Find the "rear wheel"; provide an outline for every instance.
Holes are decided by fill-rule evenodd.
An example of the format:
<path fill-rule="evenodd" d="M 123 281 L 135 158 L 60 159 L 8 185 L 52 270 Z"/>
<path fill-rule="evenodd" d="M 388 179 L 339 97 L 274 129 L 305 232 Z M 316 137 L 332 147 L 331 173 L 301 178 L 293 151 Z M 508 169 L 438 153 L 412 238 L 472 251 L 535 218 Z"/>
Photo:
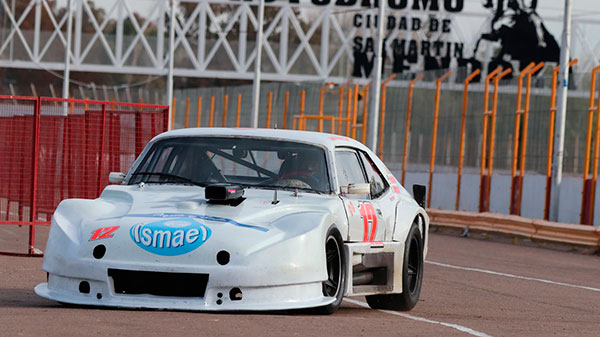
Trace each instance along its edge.
<path fill-rule="evenodd" d="M 343 248 L 343 241 L 338 230 L 334 228 L 330 228 L 326 236 L 325 245 L 326 260 L 327 276 L 327 280 L 323 282 L 322 287 L 323 295 L 327 297 L 331 297 L 335 298 L 334 302 L 326 306 L 317 308 L 317 312 L 323 314 L 332 314 L 338 309 L 342 301 L 346 285 L 346 261 Z"/>
<path fill-rule="evenodd" d="M 375 295 L 365 296 L 370 307 L 374 309 L 382 309 L 406 311 L 410 310 L 417 304 L 420 294 L 422 282 L 424 261 L 423 260 L 423 239 L 417 223 L 413 223 L 406 240 L 404 254 L 404 258 L 402 272 L 402 294 L 397 294 Z"/>

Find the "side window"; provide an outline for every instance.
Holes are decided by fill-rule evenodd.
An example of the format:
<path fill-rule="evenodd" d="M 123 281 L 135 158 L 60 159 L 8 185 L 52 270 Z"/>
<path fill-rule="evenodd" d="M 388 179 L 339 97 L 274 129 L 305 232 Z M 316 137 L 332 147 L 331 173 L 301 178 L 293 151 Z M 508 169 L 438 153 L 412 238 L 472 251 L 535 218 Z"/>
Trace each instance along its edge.
<path fill-rule="evenodd" d="M 350 184 L 367 183 L 363 170 L 356 152 L 348 150 L 342 150 L 340 151 L 336 151 L 336 166 L 338 181 L 341 186 L 347 186 Z M 368 199 L 368 195 L 348 195 L 348 197 L 363 199 Z"/>
<path fill-rule="evenodd" d="M 371 195 L 373 199 L 375 199 L 382 195 L 386 191 L 388 186 L 376 166 L 367 154 L 361 151 L 360 152 L 360 156 L 368 178 L 368 180 L 371 185 Z"/>

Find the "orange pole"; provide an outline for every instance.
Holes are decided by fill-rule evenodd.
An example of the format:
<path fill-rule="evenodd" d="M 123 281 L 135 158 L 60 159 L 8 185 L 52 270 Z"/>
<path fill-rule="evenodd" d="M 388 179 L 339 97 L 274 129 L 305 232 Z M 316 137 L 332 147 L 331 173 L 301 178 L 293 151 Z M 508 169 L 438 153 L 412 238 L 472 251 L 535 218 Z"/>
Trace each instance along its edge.
<path fill-rule="evenodd" d="M 427 194 L 427 208 L 431 207 L 431 196 L 433 187 L 432 184 L 432 180 L 434 171 L 435 159 L 437 137 L 437 133 L 439 114 L 439 110 L 441 94 L 441 83 L 453 72 L 449 71 L 436 80 L 436 87 L 435 104 L 434 119 L 431 149 L 430 158 L 429 178 L 428 187 L 429 190 Z"/>
<path fill-rule="evenodd" d="M 270 128 L 270 124 L 272 109 L 272 99 L 273 95 L 272 92 L 268 92 L 267 112 L 267 116 L 265 128 Z"/>
<path fill-rule="evenodd" d="M 380 102 L 381 108 L 380 125 L 378 145 L 378 154 L 381 159 L 383 158 L 383 145 L 384 137 L 385 115 L 386 93 L 386 85 L 396 77 L 396 74 L 393 74 L 387 78 L 381 85 L 381 95 Z M 340 116 L 341 118 L 341 113 Z"/>
<path fill-rule="evenodd" d="M 304 123 L 305 103 L 305 98 L 306 94 L 305 90 L 302 90 L 301 92 L 300 107 L 300 116 L 298 120 L 298 129 L 300 130 L 304 130 Z"/>
<path fill-rule="evenodd" d="M 497 113 L 499 82 L 502 78 L 506 76 L 512 72 L 511 68 L 504 71 L 494 78 L 494 87 L 493 106 L 491 119 L 490 132 L 490 141 L 488 162 L 487 191 L 486 205 L 486 209 L 489 210 L 490 197 L 491 193 L 491 184 L 493 173 L 494 152 L 495 142 L 496 125 Z"/>
<path fill-rule="evenodd" d="M 589 167 L 590 158 L 589 154 L 591 147 L 591 142 L 592 124 L 595 96 L 595 88 L 596 84 L 597 72 L 600 68 L 599 66 L 594 68 L 592 74 L 592 78 L 590 90 L 589 106 L 588 113 L 588 124 L 586 138 L 586 154 L 584 164 L 584 175 L 583 177 L 584 181 L 588 179 Z"/>
<path fill-rule="evenodd" d="M 533 61 L 519 73 L 518 80 L 517 104 L 515 115 L 514 137 L 512 157 L 511 178 L 510 204 L 509 209 L 510 214 L 516 214 L 516 201 L 517 199 L 515 195 L 517 183 L 516 178 L 519 145 L 520 129 L 521 116 L 523 112 L 522 109 L 522 93 L 523 79 L 526 74 L 536 65 Z"/>
<path fill-rule="evenodd" d="M 352 123 L 351 125 L 352 129 L 352 138 L 356 140 L 356 131 L 357 113 L 358 103 L 359 85 L 355 83 L 354 88 L 353 106 Z"/>
<path fill-rule="evenodd" d="M 185 123 L 184 127 L 187 128 L 189 128 L 189 119 L 190 99 L 188 96 L 186 99 L 185 117 Z"/>
<path fill-rule="evenodd" d="M 214 110 L 215 100 L 215 96 L 211 96 L 210 106 L 209 117 L 209 127 L 213 128 L 214 116 Z"/>
<path fill-rule="evenodd" d="M 534 67 L 527 75 L 527 82 L 525 98 L 525 106 L 523 114 L 523 127 L 521 147 L 520 156 L 520 168 L 519 173 L 520 177 L 519 179 L 517 196 L 518 196 L 516 208 L 518 214 L 520 214 L 522 195 L 523 180 L 524 176 L 526 155 L 527 138 L 528 130 L 528 119 L 530 104 L 530 97 L 532 77 L 534 74 L 544 66 L 544 62 L 541 62 Z"/>
<path fill-rule="evenodd" d="M 283 118 L 282 129 L 286 129 L 287 119 L 288 110 L 289 100 L 289 91 L 287 91 L 285 92 L 284 101 Z"/>
<path fill-rule="evenodd" d="M 201 125 L 201 113 L 202 101 L 202 97 L 200 96 L 198 96 L 197 103 L 197 116 L 196 127 L 200 127 Z"/>
<path fill-rule="evenodd" d="M 240 124 L 241 108 L 242 99 L 242 95 L 240 92 L 237 97 L 237 101 L 236 118 L 236 128 L 239 128 Z"/>
<path fill-rule="evenodd" d="M 345 136 L 349 138 L 350 132 L 351 115 L 352 111 L 352 105 L 353 89 L 348 87 L 347 111 L 346 115 Z"/>
<path fill-rule="evenodd" d="M 548 138 L 547 159 L 546 182 L 545 194 L 544 213 L 544 219 L 547 220 L 549 219 L 550 202 L 551 192 L 551 171 L 553 148 L 555 118 L 556 110 L 557 112 L 556 99 L 557 83 L 558 73 L 560 69 L 560 66 L 556 66 L 553 72 L 552 87 L 551 99 L 550 116 Z M 578 62 L 578 59 L 574 59 L 568 64 L 570 69 L 574 64 Z"/>
<path fill-rule="evenodd" d="M 319 116 L 323 116 L 324 95 L 324 94 L 327 84 L 321 88 L 320 92 L 319 111 Z M 319 133 L 323 131 L 323 124 L 322 120 L 319 120 L 318 129 Z"/>
<path fill-rule="evenodd" d="M 591 213 L 588 206 L 593 204 L 593 200 L 590 200 L 591 194 L 590 188 L 588 180 L 590 160 L 591 139 L 592 131 L 593 112 L 596 110 L 595 103 L 595 93 L 597 74 L 598 70 L 600 70 L 600 66 L 593 68 L 592 75 L 592 79 L 590 89 L 590 93 L 588 115 L 588 121 L 586 139 L 586 148 L 584 168 L 583 184 L 582 203 L 580 217 L 580 224 L 591 224 L 592 219 L 589 217 Z"/>
<path fill-rule="evenodd" d="M 466 78 L 464 82 L 463 99 L 462 114 L 461 123 L 461 132 L 459 148 L 459 158 L 457 180 L 456 196 L 455 205 L 455 209 L 458 210 L 459 208 L 462 174 L 462 170 L 464 157 L 464 149 L 466 126 L 466 118 L 468 102 L 468 88 L 469 84 L 475 77 L 479 75 L 481 71 L 480 69 L 476 69 Z"/>
<path fill-rule="evenodd" d="M 330 119 L 331 122 L 330 127 L 330 132 L 331 134 L 335 134 L 335 117 L 333 116 L 325 116 L 320 119 L 321 120 L 326 119 Z"/>
<path fill-rule="evenodd" d="M 405 121 L 404 146 L 403 144 L 402 170 L 401 177 L 401 183 L 403 186 L 405 181 L 406 167 L 407 158 L 408 150 L 408 145 L 410 133 L 410 125 L 412 109 L 413 94 L 414 86 L 416 83 L 424 77 L 424 74 L 419 74 L 410 82 L 408 90 L 407 107 Z"/>
<path fill-rule="evenodd" d="M 177 98 L 173 97 L 172 102 L 172 108 L 171 121 L 170 130 L 172 130 L 174 129 L 174 125 L 176 113 L 176 99 Z"/>
<path fill-rule="evenodd" d="M 385 111 L 386 93 L 386 89 L 384 85 L 382 83 L 381 92 L 381 99 L 380 106 L 381 104 L 380 121 L 380 128 L 379 132 L 378 149 L 378 155 L 380 159 L 383 159 L 383 135 L 385 123 Z"/>
<path fill-rule="evenodd" d="M 338 123 L 338 133 L 341 134 L 342 126 L 343 112 L 344 92 L 345 88 L 347 87 L 350 82 L 351 81 L 349 81 L 339 88 L 339 92 L 338 111 L 338 118 L 339 116 Z"/>
<path fill-rule="evenodd" d="M 322 86 L 320 92 L 319 112 L 319 116 L 322 117 L 323 115 L 324 102 L 324 98 L 325 90 L 330 86 L 334 84 L 333 82 L 329 82 Z M 319 118 L 319 123 L 318 130 L 319 132 L 323 132 L 323 120 Z"/>
<path fill-rule="evenodd" d="M 226 93 L 224 96 L 223 112 L 222 121 L 222 127 L 225 127 L 226 125 L 227 120 L 228 102 L 228 96 Z"/>
<path fill-rule="evenodd" d="M 366 133 L 368 109 L 368 100 L 370 85 L 370 83 L 365 86 L 365 96 L 363 102 L 363 113 L 362 132 L 362 136 L 361 141 L 364 145 L 366 142 Z"/>
<path fill-rule="evenodd" d="M 596 104 L 596 126 L 595 130 L 594 153 L 594 158 L 593 169 L 590 201 L 589 214 L 589 225 L 593 225 L 594 220 L 594 216 L 596 184 L 598 176 L 599 153 L 600 131 L 600 86 L 598 92 L 598 101 Z"/>
<path fill-rule="evenodd" d="M 488 117 L 492 114 L 489 110 L 489 83 L 493 77 L 495 77 L 502 69 L 500 66 L 486 76 L 484 91 L 484 108 L 483 117 L 482 140 L 481 158 L 480 179 L 480 190 L 479 211 L 481 212 L 486 211 L 485 206 L 486 187 L 484 186 L 487 181 L 485 178 L 485 169 L 487 150 L 487 135 Z"/>
<path fill-rule="evenodd" d="M 338 109 L 338 115 L 339 119 L 338 124 L 338 132 L 341 132 L 342 126 L 342 122 L 341 120 L 343 116 L 343 112 L 344 92 L 344 87 L 347 85 L 345 84 L 344 86 L 339 88 L 339 92 Z"/>

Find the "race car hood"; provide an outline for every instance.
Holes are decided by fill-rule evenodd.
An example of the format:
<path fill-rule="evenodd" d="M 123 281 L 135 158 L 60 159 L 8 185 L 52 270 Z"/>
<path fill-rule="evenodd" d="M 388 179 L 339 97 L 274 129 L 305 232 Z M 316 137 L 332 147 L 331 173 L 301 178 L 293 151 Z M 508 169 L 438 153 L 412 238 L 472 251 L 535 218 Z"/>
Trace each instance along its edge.
<path fill-rule="evenodd" d="M 294 261 L 299 252 L 314 250 L 314 240 L 321 241 L 328 226 L 337 221 L 334 215 L 340 213 L 341 201 L 337 196 L 279 190 L 275 204 L 273 190 L 246 189 L 245 200 L 237 206 L 209 203 L 204 197 L 204 189 L 196 186 L 170 185 L 147 185 L 141 188 L 137 186 L 108 186 L 99 199 L 93 200 L 72 199 L 63 201 L 55 212 L 46 253 L 45 269 L 64 263 L 73 263 L 73 258 L 109 262 L 116 266 L 125 260 L 128 264 L 139 262 L 138 269 L 154 268 L 158 265 L 196 265 L 219 266 L 222 262 L 216 258 L 221 251 L 226 253 L 229 266 L 259 264 L 276 256 L 286 261 Z M 100 259 L 96 255 L 99 246 L 103 246 Z"/>
<path fill-rule="evenodd" d="M 205 199 L 205 191 L 202 187 L 178 185 L 148 185 L 141 187 L 135 186 L 109 186 L 95 202 L 104 210 L 102 215 L 106 218 L 130 218 L 138 216 L 156 218 L 173 218 L 179 214 L 192 215 L 199 219 L 210 221 L 221 221 L 243 227 L 266 231 L 279 218 L 292 213 L 309 211 L 328 212 L 332 211 L 331 207 L 338 205 L 339 199 L 330 195 L 322 195 L 311 193 L 300 193 L 278 190 L 276 199 L 274 203 L 274 190 L 248 189 L 244 191 L 243 202 L 235 205 L 212 203 Z M 334 205 L 328 204 L 330 200 L 334 200 Z"/>

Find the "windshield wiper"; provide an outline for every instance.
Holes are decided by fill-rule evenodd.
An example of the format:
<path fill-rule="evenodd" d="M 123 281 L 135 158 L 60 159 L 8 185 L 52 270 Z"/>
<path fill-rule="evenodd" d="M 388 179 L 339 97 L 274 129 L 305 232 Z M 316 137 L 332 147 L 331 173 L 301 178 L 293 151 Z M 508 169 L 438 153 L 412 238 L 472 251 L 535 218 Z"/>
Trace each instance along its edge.
<path fill-rule="evenodd" d="M 321 194 L 325 194 L 324 192 L 311 188 L 293 187 L 289 187 L 273 185 L 247 185 L 247 188 L 254 188 L 270 190 L 276 190 L 295 191 L 299 191 L 312 193 Z"/>
<path fill-rule="evenodd" d="M 180 182 L 188 183 L 194 185 L 204 187 L 207 185 L 205 184 L 196 182 L 188 178 L 171 174 L 167 173 L 157 172 L 136 172 L 131 175 L 132 179 L 134 176 L 143 175 L 150 175 L 169 178 L 174 179 Z M 151 183 L 164 183 L 162 182 L 148 182 Z"/>

